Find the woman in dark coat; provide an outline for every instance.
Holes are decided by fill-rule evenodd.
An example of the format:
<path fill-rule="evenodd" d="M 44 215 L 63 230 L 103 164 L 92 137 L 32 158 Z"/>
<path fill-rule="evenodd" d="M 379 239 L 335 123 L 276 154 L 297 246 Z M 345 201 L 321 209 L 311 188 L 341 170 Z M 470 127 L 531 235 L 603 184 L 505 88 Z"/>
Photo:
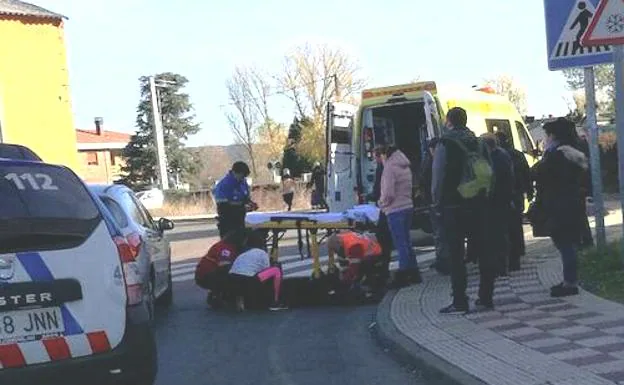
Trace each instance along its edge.
<path fill-rule="evenodd" d="M 581 242 L 582 220 L 579 214 L 582 208 L 582 192 L 583 176 L 588 168 L 587 158 L 583 153 L 575 148 L 575 138 L 570 127 L 574 128 L 573 123 L 563 117 L 544 125 L 544 129 L 548 137 L 544 155 L 541 161 L 535 165 L 533 170 L 537 189 L 537 197 L 546 222 L 542 224 L 547 231 L 561 255 L 563 264 L 563 282 L 551 288 L 551 296 L 560 297 L 578 294 L 577 251 Z"/>

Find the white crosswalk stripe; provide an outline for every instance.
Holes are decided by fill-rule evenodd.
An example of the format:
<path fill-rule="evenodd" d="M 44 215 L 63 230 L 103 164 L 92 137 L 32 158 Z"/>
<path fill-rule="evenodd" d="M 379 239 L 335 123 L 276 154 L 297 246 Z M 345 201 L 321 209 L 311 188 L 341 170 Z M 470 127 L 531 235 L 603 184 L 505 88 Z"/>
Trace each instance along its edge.
<path fill-rule="evenodd" d="M 308 277 L 312 275 L 313 269 L 313 262 L 311 258 L 306 258 L 302 260 L 300 254 L 292 255 L 280 256 L 279 260 L 282 264 L 285 278 L 304 277 Z M 194 276 L 195 268 L 197 264 L 197 260 L 187 261 L 172 262 L 172 278 L 173 282 L 182 282 L 194 280 Z M 430 262 L 436 257 L 432 247 L 416 247 L 417 258 L 419 263 Z M 398 269 L 397 253 L 393 252 L 393 260 L 390 265 L 390 270 L 393 271 Z M 323 270 L 327 268 L 328 256 L 324 255 L 320 259 Z"/>

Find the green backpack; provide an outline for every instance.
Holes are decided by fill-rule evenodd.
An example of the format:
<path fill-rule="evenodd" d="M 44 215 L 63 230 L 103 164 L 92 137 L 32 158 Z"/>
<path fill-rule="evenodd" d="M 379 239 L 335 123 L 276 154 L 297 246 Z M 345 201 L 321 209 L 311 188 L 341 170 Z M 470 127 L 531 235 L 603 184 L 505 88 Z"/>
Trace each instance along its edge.
<path fill-rule="evenodd" d="M 458 187 L 458 191 L 461 197 L 465 199 L 471 199 L 476 197 L 483 193 L 487 196 L 491 194 L 494 181 L 494 174 L 491 162 L 484 154 L 488 153 L 483 142 L 480 138 L 475 138 L 477 142 L 477 146 L 476 151 L 472 151 L 460 140 L 453 138 L 445 138 L 456 144 L 464 152 L 465 156 L 460 182 Z"/>

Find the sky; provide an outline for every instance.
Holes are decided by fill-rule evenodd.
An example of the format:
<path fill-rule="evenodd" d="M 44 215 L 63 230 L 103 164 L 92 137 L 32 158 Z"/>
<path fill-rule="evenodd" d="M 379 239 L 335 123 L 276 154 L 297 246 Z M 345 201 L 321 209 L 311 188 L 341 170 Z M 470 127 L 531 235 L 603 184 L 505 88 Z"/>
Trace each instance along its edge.
<path fill-rule="evenodd" d="M 568 111 L 569 90 L 561 73 L 548 70 L 543 0 L 438 0 L 434 1 L 414 0 L 355 1 L 245 0 L 212 1 L 192 0 L 29 0 L 35 4 L 67 16 L 65 24 L 73 110 L 77 128 L 92 129 L 95 116 L 103 116 L 106 129 L 133 133 L 139 94 L 138 77 L 161 72 L 176 72 L 189 78 L 187 89 L 202 131 L 189 140 L 188 145 L 221 145 L 233 142 L 222 107 L 227 103 L 226 81 L 236 65 L 255 65 L 277 76 L 286 50 L 298 44 L 320 42 L 338 45 L 357 60 L 370 87 L 405 83 L 417 78 L 469 87 L 501 74 L 510 74 L 527 90 L 529 115 L 564 114 Z M 272 102 L 277 121 L 291 122 L 295 112 L 286 99 L 277 97 Z"/>

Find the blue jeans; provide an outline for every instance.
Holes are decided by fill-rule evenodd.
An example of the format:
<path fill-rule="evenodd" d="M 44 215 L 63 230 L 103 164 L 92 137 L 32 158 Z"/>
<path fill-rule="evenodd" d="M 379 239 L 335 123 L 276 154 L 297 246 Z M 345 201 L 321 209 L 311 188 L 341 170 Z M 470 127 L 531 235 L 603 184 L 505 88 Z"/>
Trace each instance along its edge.
<path fill-rule="evenodd" d="M 560 239 L 556 237 L 551 239 L 560 253 L 562 258 L 564 282 L 570 284 L 576 284 L 578 279 L 577 272 L 577 249 L 576 245 L 572 242 Z"/>
<path fill-rule="evenodd" d="M 399 270 L 416 269 L 417 265 L 416 257 L 412 249 L 410 233 L 412 224 L 413 208 L 407 209 L 392 213 L 387 214 L 387 219 L 395 249 L 396 249 L 399 255 Z"/>

